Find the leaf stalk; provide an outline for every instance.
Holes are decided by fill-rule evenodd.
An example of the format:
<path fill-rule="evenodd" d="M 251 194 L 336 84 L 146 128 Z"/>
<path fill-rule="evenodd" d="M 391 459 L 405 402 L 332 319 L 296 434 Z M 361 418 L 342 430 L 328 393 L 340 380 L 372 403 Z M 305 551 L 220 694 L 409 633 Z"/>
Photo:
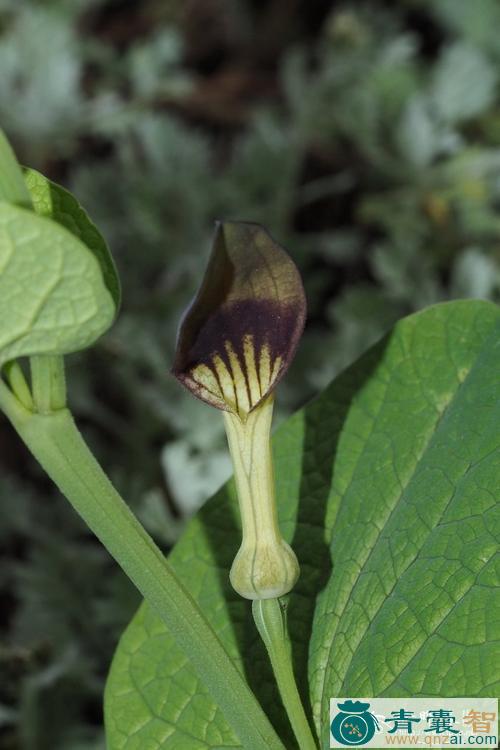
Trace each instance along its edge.
<path fill-rule="evenodd" d="M 294 676 L 291 653 L 291 647 L 286 624 L 285 607 L 279 599 L 255 600 L 252 604 L 252 611 L 257 629 L 266 647 L 282 700 L 298 743 L 300 750 L 318 750 L 318 746 L 314 738 L 302 704 Z"/>
<path fill-rule="evenodd" d="M 243 677 L 204 615 L 176 575 L 162 553 L 109 481 L 82 438 L 69 411 L 65 408 L 49 413 L 32 413 L 20 403 L 4 382 L 0 380 L 0 405 L 24 442 L 49 476 L 104 545 L 164 622 L 178 645 L 189 657 L 198 674 L 244 747 L 254 750 L 285 750 L 282 743 Z M 34 381 L 47 382 L 47 372 L 37 362 Z M 46 367 L 53 375 L 55 362 Z M 47 403 L 46 393 L 42 400 Z"/>

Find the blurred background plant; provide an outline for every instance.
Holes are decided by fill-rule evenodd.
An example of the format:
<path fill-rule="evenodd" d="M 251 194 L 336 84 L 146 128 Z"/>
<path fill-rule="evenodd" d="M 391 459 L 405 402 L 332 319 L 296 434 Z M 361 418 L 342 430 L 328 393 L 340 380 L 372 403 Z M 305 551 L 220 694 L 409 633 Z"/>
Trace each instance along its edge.
<path fill-rule="evenodd" d="M 165 550 L 176 540 L 187 517 L 225 480 L 230 469 L 220 423 L 211 410 L 185 395 L 168 373 L 179 318 L 197 286 L 206 261 L 214 218 L 241 218 L 261 222 L 289 249 L 304 274 L 310 318 L 297 360 L 279 392 L 279 419 L 305 402 L 400 317 L 433 302 L 459 297 L 499 298 L 500 177 L 500 6 L 496 0 L 417 0 L 307 3 L 296 0 L 143 0 L 0 0 L 0 121 L 23 160 L 73 190 L 110 242 L 123 281 L 124 301 L 119 321 L 92 351 L 67 358 L 71 402 L 80 423 L 106 470 Z M 3 558 L 0 576 L 0 749 L 5 750 L 104 750 L 101 703 L 104 680 L 117 638 L 138 604 L 136 593 L 29 458 L 4 419 L 0 423 L 0 542 Z"/>

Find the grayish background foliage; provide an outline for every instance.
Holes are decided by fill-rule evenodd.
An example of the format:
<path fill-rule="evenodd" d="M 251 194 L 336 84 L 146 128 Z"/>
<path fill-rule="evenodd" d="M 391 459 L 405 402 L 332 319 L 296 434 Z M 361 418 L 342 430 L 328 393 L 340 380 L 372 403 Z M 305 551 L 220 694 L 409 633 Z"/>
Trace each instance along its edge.
<path fill-rule="evenodd" d="M 124 301 L 119 321 L 92 351 L 67 358 L 71 405 L 103 465 L 151 532 L 166 549 L 176 540 L 186 518 L 227 478 L 229 465 L 218 415 L 183 392 L 168 373 L 179 319 L 198 283 L 206 261 L 214 218 L 240 218 L 262 222 L 290 251 L 303 272 L 309 304 L 309 323 L 296 362 L 279 392 L 279 419 L 306 401 L 401 316 L 436 301 L 467 296 L 499 299 L 500 178 L 499 5 L 495 0 L 420 0 L 300 3 L 216 0 L 181 2 L 106 0 L 0 1 L 0 120 L 22 160 L 73 190 L 110 243 L 123 281 Z M 117 637 L 138 603 L 136 593 L 32 463 L 3 419 L 0 425 L 0 543 L 5 557 L 0 570 L 0 749 L 7 750 L 104 750 L 100 708 L 104 678 Z"/>

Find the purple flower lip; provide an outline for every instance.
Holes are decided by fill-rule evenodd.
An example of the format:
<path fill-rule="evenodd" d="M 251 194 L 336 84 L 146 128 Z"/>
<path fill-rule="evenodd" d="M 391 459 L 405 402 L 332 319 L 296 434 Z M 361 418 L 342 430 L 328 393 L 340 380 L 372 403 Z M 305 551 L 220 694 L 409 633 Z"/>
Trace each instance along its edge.
<path fill-rule="evenodd" d="M 200 288 L 181 322 L 172 374 L 197 397 L 220 409 L 232 412 L 244 419 L 270 394 L 287 370 L 294 356 L 305 323 L 306 300 L 299 272 L 288 254 L 274 241 L 266 230 L 258 224 L 239 222 L 218 222 L 216 228 L 210 259 Z"/>

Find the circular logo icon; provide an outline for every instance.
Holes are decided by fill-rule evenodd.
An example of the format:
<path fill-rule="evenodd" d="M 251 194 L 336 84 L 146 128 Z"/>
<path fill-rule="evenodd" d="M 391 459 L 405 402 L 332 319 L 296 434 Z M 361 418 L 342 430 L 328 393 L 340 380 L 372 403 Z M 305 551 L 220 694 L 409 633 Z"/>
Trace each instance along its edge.
<path fill-rule="evenodd" d="M 331 731 L 334 738 L 337 742 L 347 746 L 355 746 L 362 745 L 370 741 L 378 727 L 378 723 L 376 717 L 368 710 L 371 704 L 348 700 L 343 703 L 337 704 L 339 711 L 333 719 L 331 725 Z"/>

